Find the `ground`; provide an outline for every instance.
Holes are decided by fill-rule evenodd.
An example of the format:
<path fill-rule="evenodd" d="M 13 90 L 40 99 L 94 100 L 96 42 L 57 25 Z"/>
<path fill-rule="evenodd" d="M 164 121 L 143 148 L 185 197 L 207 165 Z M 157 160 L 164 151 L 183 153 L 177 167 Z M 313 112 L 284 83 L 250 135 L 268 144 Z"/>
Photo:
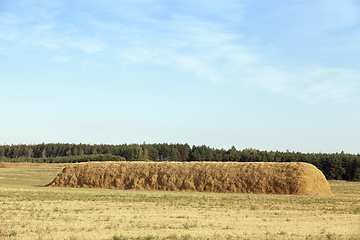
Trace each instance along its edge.
<path fill-rule="evenodd" d="M 61 164 L 4 163 L 5 168 L 0 168 L 0 239 L 139 239 L 360 239 L 360 182 L 329 181 L 333 195 L 328 197 L 294 196 L 278 195 L 228 194 L 163 192 L 86 189 L 51 188 L 45 187 L 65 165 Z"/>

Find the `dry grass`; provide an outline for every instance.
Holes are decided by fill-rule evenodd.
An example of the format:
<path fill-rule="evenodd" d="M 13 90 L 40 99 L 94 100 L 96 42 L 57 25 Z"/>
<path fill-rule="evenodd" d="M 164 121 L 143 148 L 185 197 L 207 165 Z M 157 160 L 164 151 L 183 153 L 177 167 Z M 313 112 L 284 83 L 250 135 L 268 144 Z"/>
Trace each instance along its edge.
<path fill-rule="evenodd" d="M 336 195 L 340 195 L 359 196 L 360 198 L 360 182 L 348 182 L 344 181 L 330 180 L 329 183 L 331 187 L 331 191 Z"/>
<path fill-rule="evenodd" d="M 92 162 L 88 163 L 80 163 L 67 166 L 54 180 L 50 185 L 54 187 L 99 188 L 109 189 L 136 190 L 149 190 L 199 192 L 236 193 L 277 194 L 316 195 L 331 195 L 330 187 L 323 174 L 315 166 L 305 163 L 262 163 L 256 162 L 244 163 L 226 162 L 228 163 L 214 162 L 164 162 L 160 163 L 144 162 Z"/>
<path fill-rule="evenodd" d="M 6 162 L 2 163 L 5 168 L 1 168 L 0 184 L 7 185 L 17 185 L 15 186 L 23 185 L 30 186 L 28 185 L 35 186 L 43 186 L 47 184 L 56 177 L 56 176 L 63 168 L 70 164 L 59 164 L 37 163 L 15 163 Z"/>
<path fill-rule="evenodd" d="M 62 168 L 58 165 L 39 165 L 28 166 L 8 165 L 0 170 L 0 239 L 145 239 L 360 239 L 360 183 L 336 182 L 329 182 L 334 196 L 306 196 L 239 194 L 229 194 L 134 191 L 87 189 L 52 188 L 22 186 L 27 185 L 37 186 L 41 182 L 49 183 Z"/>

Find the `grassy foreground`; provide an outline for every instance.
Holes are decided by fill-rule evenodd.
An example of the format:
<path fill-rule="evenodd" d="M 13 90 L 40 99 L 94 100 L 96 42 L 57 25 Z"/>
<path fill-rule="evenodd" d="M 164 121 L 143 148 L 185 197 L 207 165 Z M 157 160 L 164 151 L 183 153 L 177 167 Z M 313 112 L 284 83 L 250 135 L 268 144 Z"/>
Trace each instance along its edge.
<path fill-rule="evenodd" d="M 360 183 L 331 181 L 330 185 L 334 196 L 328 197 L 228 194 L 190 193 L 123 191 L 115 190 L 71 189 L 49 188 L 41 187 L 50 182 L 66 164 L 3 163 L 6 168 L 0 168 L 0 239 L 360 239 Z"/>

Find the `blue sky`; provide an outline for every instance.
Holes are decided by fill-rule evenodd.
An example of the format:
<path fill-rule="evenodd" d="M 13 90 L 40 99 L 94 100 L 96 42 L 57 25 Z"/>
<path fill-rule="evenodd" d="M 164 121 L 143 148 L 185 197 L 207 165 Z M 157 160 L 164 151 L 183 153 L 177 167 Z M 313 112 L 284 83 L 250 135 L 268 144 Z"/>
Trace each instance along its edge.
<path fill-rule="evenodd" d="M 102 144 L 145 143 L 186 143 L 227 149 L 234 145 L 237 149 L 252 148 L 271 151 L 336 152 L 360 153 L 360 0 L 247 1 L 224 0 L 172 1 L 150 0 L 116 1 L 49 0 L 0 0 L 0 112 L 0 144 L 31 144 L 53 142 Z"/>

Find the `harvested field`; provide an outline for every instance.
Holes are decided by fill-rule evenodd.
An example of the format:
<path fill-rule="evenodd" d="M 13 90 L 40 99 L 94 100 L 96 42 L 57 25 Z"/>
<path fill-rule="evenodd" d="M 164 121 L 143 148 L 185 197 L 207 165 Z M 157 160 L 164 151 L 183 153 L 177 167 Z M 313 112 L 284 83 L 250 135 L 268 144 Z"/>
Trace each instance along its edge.
<path fill-rule="evenodd" d="M 69 188 L 52 188 L 38 187 L 50 182 L 67 165 L 57 164 L 4 163 L 6 168 L 0 169 L 0 239 L 102 239 L 106 240 L 117 239 L 152 239 L 156 240 L 175 239 L 181 240 L 200 239 L 310 239 L 316 240 L 325 239 L 360 239 L 360 182 L 329 181 L 333 196 L 264 195 L 250 194 L 224 194 L 153 191 L 133 191 Z"/>
<path fill-rule="evenodd" d="M 48 163 L 37 163 L 15 162 L 3 162 L 4 168 L 1 168 L 0 184 L 11 185 L 29 185 L 31 184 L 35 186 L 43 186 L 49 183 L 49 179 L 54 179 L 58 173 L 62 171 L 67 164 L 59 163 L 61 164 L 55 163 L 50 164 Z"/>
<path fill-rule="evenodd" d="M 133 190 L 149 190 L 172 191 L 201 192 L 234 193 L 273 194 L 316 195 L 331 195 L 330 187 L 322 172 L 312 165 L 305 163 L 236 163 L 194 162 L 190 163 L 168 162 L 157 163 L 139 162 L 93 162 L 89 163 L 81 163 L 69 165 L 60 173 L 56 177 L 48 186 L 55 187 L 94 188 Z"/>

